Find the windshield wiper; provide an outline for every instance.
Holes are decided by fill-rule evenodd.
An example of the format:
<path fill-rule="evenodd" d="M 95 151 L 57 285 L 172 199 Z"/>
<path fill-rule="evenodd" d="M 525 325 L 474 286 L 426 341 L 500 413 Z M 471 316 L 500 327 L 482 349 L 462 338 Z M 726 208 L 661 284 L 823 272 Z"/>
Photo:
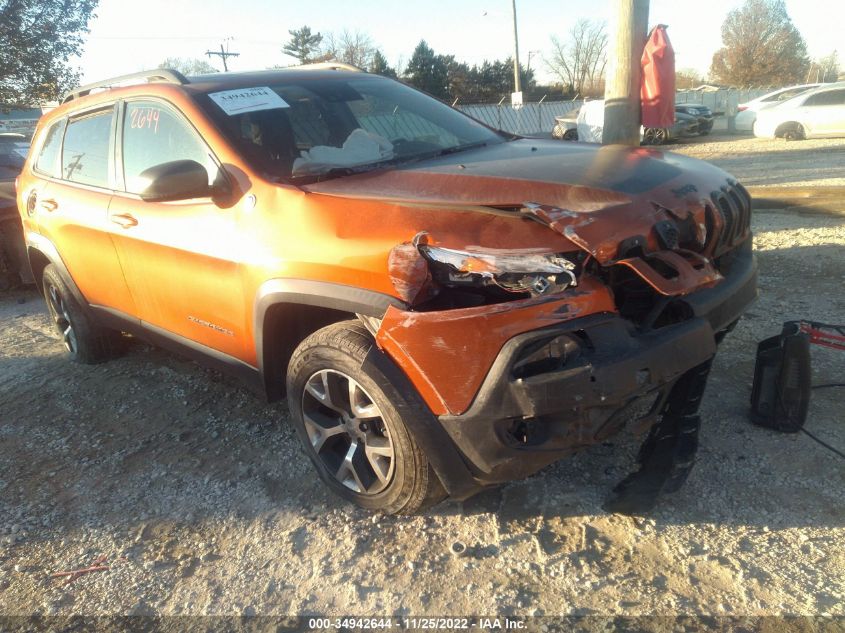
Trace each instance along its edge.
<path fill-rule="evenodd" d="M 414 155 L 399 156 L 379 161 L 357 165 L 332 167 L 324 171 L 313 173 L 305 173 L 291 176 L 291 180 L 298 182 L 304 180 L 313 182 L 363 173 L 387 166 L 411 162 L 417 162 L 429 159 L 487 146 L 489 142 L 481 141 L 455 146 Z"/>
<path fill-rule="evenodd" d="M 484 147 L 488 145 L 488 141 L 479 141 L 481 142 L 476 142 L 459 145 L 443 149 L 433 155 L 437 156 L 443 156 L 478 148 Z"/>

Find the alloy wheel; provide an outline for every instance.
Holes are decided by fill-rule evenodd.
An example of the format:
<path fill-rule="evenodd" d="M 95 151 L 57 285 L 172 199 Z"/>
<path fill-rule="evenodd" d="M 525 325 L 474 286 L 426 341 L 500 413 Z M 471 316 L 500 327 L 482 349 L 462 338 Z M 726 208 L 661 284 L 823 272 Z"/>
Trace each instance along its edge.
<path fill-rule="evenodd" d="M 390 484 L 393 475 L 395 462 L 393 442 L 378 405 L 360 384 L 352 378 L 338 371 L 326 369 L 315 373 L 307 380 L 302 397 L 302 410 L 304 425 L 312 448 L 329 472 L 342 484 L 356 493 L 370 495 L 378 494 Z"/>
<path fill-rule="evenodd" d="M 70 353 L 76 353 L 78 346 L 75 332 L 63 298 L 57 286 L 50 284 L 47 290 L 49 312 L 57 329 L 61 335 L 65 346 Z"/>

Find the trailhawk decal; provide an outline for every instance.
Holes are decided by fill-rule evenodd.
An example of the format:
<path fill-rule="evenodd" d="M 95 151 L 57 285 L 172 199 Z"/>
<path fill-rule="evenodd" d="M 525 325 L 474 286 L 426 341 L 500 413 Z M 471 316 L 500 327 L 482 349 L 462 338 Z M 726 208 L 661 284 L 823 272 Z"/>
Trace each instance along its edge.
<path fill-rule="evenodd" d="M 205 320 L 190 315 L 186 318 L 190 321 L 206 327 L 229 336 L 234 336 L 233 331 L 222 327 Z"/>

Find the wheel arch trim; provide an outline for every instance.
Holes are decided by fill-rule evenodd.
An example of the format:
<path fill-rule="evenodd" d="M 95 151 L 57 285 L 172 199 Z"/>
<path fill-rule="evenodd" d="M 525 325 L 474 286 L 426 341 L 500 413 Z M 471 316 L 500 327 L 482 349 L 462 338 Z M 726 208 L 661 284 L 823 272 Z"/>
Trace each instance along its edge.
<path fill-rule="evenodd" d="M 43 291 L 41 276 L 36 275 L 32 265 L 33 251 L 38 252 L 47 259 L 49 263 L 53 264 L 57 269 L 59 274 L 76 300 L 83 306 L 88 306 L 88 302 L 73 279 L 55 245 L 46 237 L 30 230 L 26 235 L 27 259 L 33 274 L 37 287 Z"/>
<path fill-rule="evenodd" d="M 330 309 L 347 313 L 382 318 L 390 305 L 407 310 L 407 305 L 400 300 L 384 293 L 337 283 L 293 278 L 273 278 L 262 283 L 256 294 L 253 313 L 253 326 L 255 351 L 258 367 L 264 383 L 268 399 L 273 400 L 282 396 L 278 385 L 273 384 L 273 372 L 268 370 L 270 366 L 273 352 L 264 342 L 270 337 L 265 334 L 265 326 L 268 313 L 272 308 L 279 306 L 310 306 Z"/>

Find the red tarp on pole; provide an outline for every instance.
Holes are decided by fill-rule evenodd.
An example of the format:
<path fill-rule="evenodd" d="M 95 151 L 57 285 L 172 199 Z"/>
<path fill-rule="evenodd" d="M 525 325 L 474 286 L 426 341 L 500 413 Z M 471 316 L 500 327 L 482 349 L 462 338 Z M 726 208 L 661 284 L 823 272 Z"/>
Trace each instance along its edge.
<path fill-rule="evenodd" d="M 675 58 L 673 49 L 666 32 L 666 25 L 658 25 L 651 31 L 641 59 L 642 75 L 641 96 L 642 126 L 662 128 L 671 127 L 675 121 Z"/>

